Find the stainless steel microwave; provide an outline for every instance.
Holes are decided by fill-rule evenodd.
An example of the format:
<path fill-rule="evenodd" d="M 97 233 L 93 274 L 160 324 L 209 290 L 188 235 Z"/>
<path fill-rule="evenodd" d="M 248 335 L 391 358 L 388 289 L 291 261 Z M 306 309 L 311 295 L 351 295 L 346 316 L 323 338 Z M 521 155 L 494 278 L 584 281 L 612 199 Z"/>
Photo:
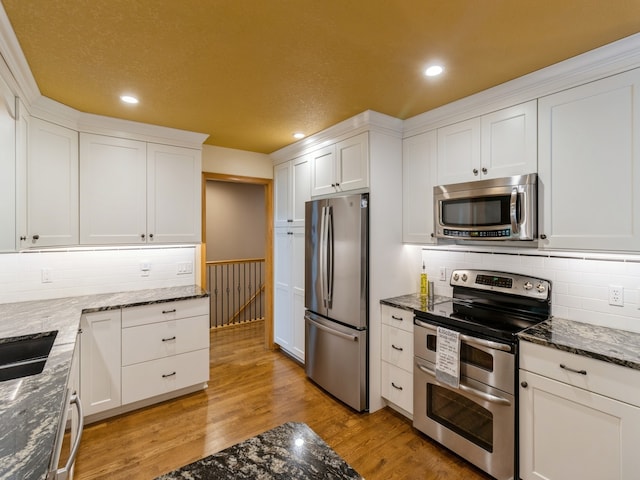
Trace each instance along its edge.
<path fill-rule="evenodd" d="M 438 238 L 478 240 L 534 240 L 537 236 L 537 174 L 524 175 L 439 186 L 434 187 L 435 233 Z"/>

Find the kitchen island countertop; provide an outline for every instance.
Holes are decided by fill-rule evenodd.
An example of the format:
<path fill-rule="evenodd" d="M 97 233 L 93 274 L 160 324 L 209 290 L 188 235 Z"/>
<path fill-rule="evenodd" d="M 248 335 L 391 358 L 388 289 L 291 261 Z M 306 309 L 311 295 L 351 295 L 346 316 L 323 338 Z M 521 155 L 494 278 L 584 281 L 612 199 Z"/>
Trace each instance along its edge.
<path fill-rule="evenodd" d="M 0 479 L 46 479 L 56 435 L 63 411 L 72 358 L 74 353 L 81 315 L 85 313 L 209 296 L 207 292 L 195 285 L 185 286 L 82 296 L 53 299 L 0 304 L 0 343 L 11 337 L 25 336 L 50 331 L 58 332 L 42 373 L 17 379 L 0 382 Z"/>
<path fill-rule="evenodd" d="M 359 480 L 363 478 L 351 467 L 310 428 L 305 423 L 288 422 L 277 427 L 157 478 L 156 480 L 170 480 L 189 479 L 193 480 L 284 479 L 310 480 L 315 479 L 350 480 Z"/>

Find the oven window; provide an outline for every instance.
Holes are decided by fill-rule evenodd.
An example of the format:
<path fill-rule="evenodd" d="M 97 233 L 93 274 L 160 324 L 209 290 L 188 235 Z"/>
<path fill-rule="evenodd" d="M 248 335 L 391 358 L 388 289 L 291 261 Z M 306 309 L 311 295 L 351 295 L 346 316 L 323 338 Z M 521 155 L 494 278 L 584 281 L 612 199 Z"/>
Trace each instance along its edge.
<path fill-rule="evenodd" d="M 452 390 L 428 383 L 427 388 L 427 416 L 487 451 L 493 453 L 493 415 L 490 411 Z"/>
<path fill-rule="evenodd" d="M 491 196 L 452 200 L 443 200 L 441 206 L 442 224 L 447 226 L 456 227 L 483 227 L 496 226 L 510 224 L 510 195 L 504 195 L 502 196 Z"/>
<path fill-rule="evenodd" d="M 460 349 L 460 359 L 462 363 L 475 366 L 489 372 L 493 372 L 494 368 L 493 356 L 486 352 L 478 349 L 463 342 Z M 427 335 L 427 349 L 430 351 L 437 352 L 437 335 Z"/>

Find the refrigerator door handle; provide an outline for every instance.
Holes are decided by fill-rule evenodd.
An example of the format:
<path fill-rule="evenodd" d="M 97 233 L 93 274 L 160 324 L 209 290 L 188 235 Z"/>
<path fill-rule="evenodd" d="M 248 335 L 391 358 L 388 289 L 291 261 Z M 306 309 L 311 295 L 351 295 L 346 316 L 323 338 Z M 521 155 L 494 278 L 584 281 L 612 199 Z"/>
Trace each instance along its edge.
<path fill-rule="evenodd" d="M 323 306 L 327 309 L 326 286 L 327 281 L 326 270 L 326 221 L 326 208 L 324 205 L 321 210 L 320 221 L 320 235 L 319 258 L 319 269 Z"/>
<path fill-rule="evenodd" d="M 338 337 L 355 342 L 358 341 L 358 337 L 354 335 L 346 334 L 330 328 L 323 325 L 315 321 L 309 316 L 305 316 L 305 319 L 311 323 L 317 328 Z"/>
<path fill-rule="evenodd" d="M 334 253 L 333 230 L 333 211 L 330 205 L 327 209 L 327 278 L 327 307 L 332 308 L 333 279 L 334 269 Z"/>

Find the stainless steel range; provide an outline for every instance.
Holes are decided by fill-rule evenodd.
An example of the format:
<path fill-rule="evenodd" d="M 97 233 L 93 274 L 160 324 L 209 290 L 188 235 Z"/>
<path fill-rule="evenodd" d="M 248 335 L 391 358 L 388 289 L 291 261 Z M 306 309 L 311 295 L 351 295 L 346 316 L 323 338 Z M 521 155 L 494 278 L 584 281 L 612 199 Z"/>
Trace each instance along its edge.
<path fill-rule="evenodd" d="M 426 434 L 499 480 L 517 479 L 517 358 L 518 352 L 517 333 L 548 318 L 551 310 L 551 283 L 547 280 L 509 273 L 479 270 L 457 270 L 452 273 L 450 283 L 453 287 L 453 298 L 426 311 L 416 310 L 414 320 L 414 427 Z M 457 377 L 452 381 L 441 374 L 442 368 L 452 368 Z"/>

